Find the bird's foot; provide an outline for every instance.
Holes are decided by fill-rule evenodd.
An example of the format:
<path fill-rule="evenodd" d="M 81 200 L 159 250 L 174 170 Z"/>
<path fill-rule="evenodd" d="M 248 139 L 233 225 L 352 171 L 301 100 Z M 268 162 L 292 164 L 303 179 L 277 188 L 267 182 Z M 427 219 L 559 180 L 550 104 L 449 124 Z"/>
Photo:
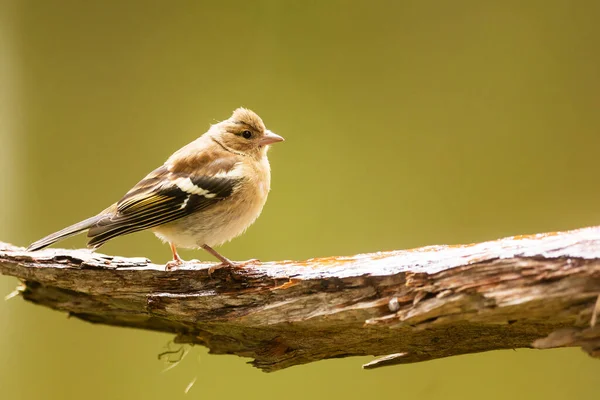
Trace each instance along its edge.
<path fill-rule="evenodd" d="M 229 260 L 224 261 L 219 264 L 209 267 L 208 271 L 209 277 L 215 271 L 219 269 L 224 267 L 228 267 L 236 269 L 242 269 L 246 267 L 246 266 L 260 264 L 261 261 L 257 259 L 251 259 L 249 260 L 236 262 Z"/>
<path fill-rule="evenodd" d="M 179 258 L 170 261 L 165 264 L 165 271 L 171 271 L 175 270 L 186 262 Z"/>

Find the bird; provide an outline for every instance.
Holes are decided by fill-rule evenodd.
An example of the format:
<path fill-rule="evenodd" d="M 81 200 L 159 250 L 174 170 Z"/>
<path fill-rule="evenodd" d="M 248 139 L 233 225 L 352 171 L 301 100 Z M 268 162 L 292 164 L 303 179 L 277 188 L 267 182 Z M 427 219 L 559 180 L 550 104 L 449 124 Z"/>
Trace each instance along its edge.
<path fill-rule="evenodd" d="M 230 118 L 214 124 L 203 134 L 171 155 L 164 164 L 152 171 L 134 186 L 118 201 L 96 215 L 51 234 L 31 244 L 26 250 L 36 251 L 66 238 L 85 232 L 89 238 L 88 247 L 96 249 L 115 237 L 149 229 L 160 239 L 170 245 L 173 259 L 165 265 L 166 270 L 176 269 L 186 262 L 178 255 L 177 248 L 202 248 L 221 262 L 210 270 L 226 266 L 241 268 L 258 260 L 234 262 L 219 253 L 213 248 L 242 234 L 260 215 L 270 190 L 271 174 L 267 153 L 271 144 L 284 141 L 284 138 L 267 129 L 261 118 L 251 110 L 242 107 L 234 110 Z"/>

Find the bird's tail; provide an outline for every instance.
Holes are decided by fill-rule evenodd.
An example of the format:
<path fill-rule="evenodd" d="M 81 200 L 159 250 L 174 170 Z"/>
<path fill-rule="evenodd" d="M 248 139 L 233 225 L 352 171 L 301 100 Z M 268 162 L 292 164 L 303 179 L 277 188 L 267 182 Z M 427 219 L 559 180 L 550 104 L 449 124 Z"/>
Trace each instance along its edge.
<path fill-rule="evenodd" d="M 83 232 L 87 230 L 96 224 L 104 216 L 101 212 L 100 214 L 65 228 L 57 232 L 51 234 L 31 244 L 27 249 L 29 251 L 33 251 L 41 249 L 46 247 L 56 242 L 78 234 Z"/>

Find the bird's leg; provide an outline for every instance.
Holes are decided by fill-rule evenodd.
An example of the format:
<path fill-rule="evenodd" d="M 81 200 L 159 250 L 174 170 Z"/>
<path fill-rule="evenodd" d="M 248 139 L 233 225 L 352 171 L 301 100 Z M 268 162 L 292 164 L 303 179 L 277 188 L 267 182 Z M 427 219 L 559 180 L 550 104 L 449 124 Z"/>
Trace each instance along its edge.
<path fill-rule="evenodd" d="M 201 247 L 212 255 L 216 258 L 221 261 L 223 267 L 224 266 L 236 267 L 236 263 L 233 262 L 227 258 L 223 256 L 215 250 L 209 246 L 205 244 L 201 246 Z"/>
<path fill-rule="evenodd" d="M 175 269 L 184 263 L 184 260 L 181 259 L 177 252 L 176 248 L 174 244 L 169 242 L 173 257 L 173 260 L 167 262 L 165 266 L 165 270 L 169 271 Z"/>
<path fill-rule="evenodd" d="M 213 273 L 217 269 L 227 266 L 234 268 L 242 268 L 250 264 L 253 264 L 261 262 L 259 260 L 255 259 L 239 262 L 234 262 L 225 257 L 219 253 L 211 247 L 205 244 L 204 243 L 201 247 L 212 255 L 216 258 L 221 261 L 221 264 L 213 266 L 209 268 L 209 275 Z"/>

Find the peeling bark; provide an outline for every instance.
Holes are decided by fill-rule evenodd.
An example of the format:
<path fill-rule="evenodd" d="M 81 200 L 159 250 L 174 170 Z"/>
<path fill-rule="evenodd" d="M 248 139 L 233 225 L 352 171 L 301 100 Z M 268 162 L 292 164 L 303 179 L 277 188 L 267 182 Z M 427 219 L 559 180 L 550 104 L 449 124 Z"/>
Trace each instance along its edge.
<path fill-rule="evenodd" d="M 473 352 L 524 347 L 546 348 L 578 346 L 594 357 L 600 357 L 600 325 L 594 326 L 600 305 L 600 227 L 572 231 L 513 237 L 484 243 L 454 246 L 431 246 L 418 249 L 316 259 L 265 263 L 238 270 L 223 268 L 209 276 L 207 263 L 191 262 L 176 271 L 168 271 L 146 259 L 115 257 L 83 250 L 50 249 L 34 252 L 0 242 L 0 273 L 22 279 L 21 297 L 90 322 L 174 333 L 177 342 L 204 345 L 214 354 L 232 354 L 253 358 L 252 364 L 267 372 L 323 359 L 359 355 L 386 355 L 364 366 L 368 368 L 421 361 Z"/>

